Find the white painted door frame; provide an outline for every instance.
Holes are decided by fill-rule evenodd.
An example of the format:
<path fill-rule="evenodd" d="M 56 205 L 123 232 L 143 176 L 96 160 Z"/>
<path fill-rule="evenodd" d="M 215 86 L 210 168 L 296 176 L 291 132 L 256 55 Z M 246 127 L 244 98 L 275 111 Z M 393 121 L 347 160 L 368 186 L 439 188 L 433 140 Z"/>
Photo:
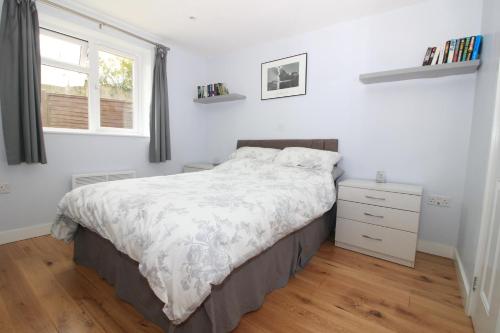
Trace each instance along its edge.
<path fill-rule="evenodd" d="M 480 282 L 483 268 L 484 259 L 487 250 L 488 234 L 493 206 L 493 202 L 495 195 L 495 189 L 497 177 L 497 170 L 500 169 L 500 79 L 500 61 L 499 59 L 497 70 L 498 75 L 497 80 L 494 115 L 492 123 L 492 127 L 488 159 L 487 174 L 485 184 L 484 196 L 481 217 L 478 244 L 474 265 L 474 274 L 471 278 L 470 292 L 465 303 L 465 310 L 467 315 L 471 315 L 478 304 L 479 297 L 476 296 L 478 290 L 474 290 L 476 278 Z"/>

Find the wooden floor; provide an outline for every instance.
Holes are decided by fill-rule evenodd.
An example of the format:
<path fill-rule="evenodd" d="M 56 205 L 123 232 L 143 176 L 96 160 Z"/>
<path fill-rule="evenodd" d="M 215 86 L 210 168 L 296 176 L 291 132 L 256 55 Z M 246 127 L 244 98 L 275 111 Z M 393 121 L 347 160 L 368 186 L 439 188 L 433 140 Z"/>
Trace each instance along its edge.
<path fill-rule="evenodd" d="M 324 245 L 305 270 L 296 275 L 287 286 L 268 295 L 262 309 L 244 316 L 235 332 L 454 332 L 472 332 L 471 322 L 464 314 L 453 262 L 444 258 L 418 253 L 416 267 L 412 269 L 337 248 L 330 243 Z M 113 289 L 93 271 L 76 265 L 72 261 L 72 247 L 47 236 L 0 246 L 0 332 L 66 332 L 70 333 L 89 332 L 160 332 L 159 328 L 143 319 L 132 307 L 116 298 Z"/>

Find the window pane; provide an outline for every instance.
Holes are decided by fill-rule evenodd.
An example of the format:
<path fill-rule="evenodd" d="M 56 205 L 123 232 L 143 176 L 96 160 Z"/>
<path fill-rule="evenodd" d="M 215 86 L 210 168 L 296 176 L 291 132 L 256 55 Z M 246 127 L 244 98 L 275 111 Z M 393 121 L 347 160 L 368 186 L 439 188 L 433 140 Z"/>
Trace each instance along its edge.
<path fill-rule="evenodd" d="M 66 128 L 73 129 L 88 129 L 88 75 L 72 71 L 49 66 L 42 65 L 42 75 L 41 79 L 42 85 L 42 96 L 41 100 L 42 122 L 44 127 Z"/>
<path fill-rule="evenodd" d="M 99 72 L 100 94 L 100 121 L 101 127 L 124 128 L 130 129 L 133 128 L 133 73 L 134 61 L 128 58 L 119 56 L 111 53 L 99 51 Z"/>
<path fill-rule="evenodd" d="M 88 67 L 87 48 L 87 43 L 61 34 L 59 37 L 56 33 L 50 33 L 42 31 L 40 34 L 40 50 L 42 58 L 53 60 L 77 66 Z"/>

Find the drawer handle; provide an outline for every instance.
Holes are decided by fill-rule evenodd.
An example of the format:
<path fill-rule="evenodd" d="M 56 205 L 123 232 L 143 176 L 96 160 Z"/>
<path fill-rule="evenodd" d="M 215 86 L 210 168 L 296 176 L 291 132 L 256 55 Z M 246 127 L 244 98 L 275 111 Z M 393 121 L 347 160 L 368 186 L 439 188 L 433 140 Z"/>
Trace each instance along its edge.
<path fill-rule="evenodd" d="M 380 238 L 377 238 L 371 237 L 367 235 L 362 235 L 363 238 L 365 238 L 376 241 L 384 241 Z"/>
<path fill-rule="evenodd" d="M 385 201 L 383 200 L 387 200 L 385 198 L 381 197 L 376 197 L 368 195 L 364 196 L 369 199 L 380 200 Z"/>
<path fill-rule="evenodd" d="M 364 215 L 367 216 L 376 218 L 380 218 L 382 219 L 385 217 L 380 215 L 375 215 L 365 212 Z"/>

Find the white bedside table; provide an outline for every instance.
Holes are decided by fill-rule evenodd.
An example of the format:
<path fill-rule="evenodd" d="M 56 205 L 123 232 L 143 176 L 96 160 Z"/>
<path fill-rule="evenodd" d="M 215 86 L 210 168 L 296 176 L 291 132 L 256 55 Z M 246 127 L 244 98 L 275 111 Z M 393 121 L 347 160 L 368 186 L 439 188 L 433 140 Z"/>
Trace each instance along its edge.
<path fill-rule="evenodd" d="M 212 169 L 214 166 L 214 164 L 208 163 L 190 163 L 192 164 L 188 164 L 184 165 L 183 170 L 184 173 L 189 172 L 195 172 L 199 171 L 208 170 Z"/>
<path fill-rule="evenodd" d="M 339 183 L 338 205 L 335 238 L 335 245 L 344 248 L 412 267 L 414 266 L 423 189 L 421 186 L 389 183 L 377 183 L 373 181 L 348 179 Z"/>

